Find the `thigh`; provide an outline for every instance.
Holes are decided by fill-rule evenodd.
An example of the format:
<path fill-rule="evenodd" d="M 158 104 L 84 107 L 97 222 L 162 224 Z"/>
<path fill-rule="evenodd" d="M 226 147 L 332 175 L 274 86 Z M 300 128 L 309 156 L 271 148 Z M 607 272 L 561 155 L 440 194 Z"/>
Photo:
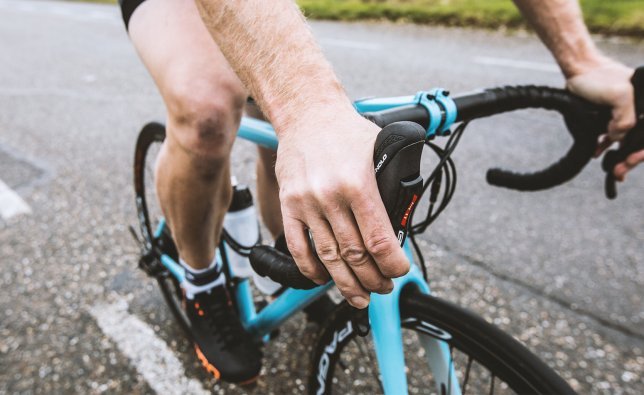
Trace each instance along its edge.
<path fill-rule="evenodd" d="M 246 95 L 244 87 L 213 40 L 202 21 L 194 1 L 178 0 L 145 0 L 133 13 L 129 22 L 129 35 L 141 59 L 153 78 L 166 104 L 169 114 L 185 114 L 200 108 L 216 107 L 240 117 Z"/>

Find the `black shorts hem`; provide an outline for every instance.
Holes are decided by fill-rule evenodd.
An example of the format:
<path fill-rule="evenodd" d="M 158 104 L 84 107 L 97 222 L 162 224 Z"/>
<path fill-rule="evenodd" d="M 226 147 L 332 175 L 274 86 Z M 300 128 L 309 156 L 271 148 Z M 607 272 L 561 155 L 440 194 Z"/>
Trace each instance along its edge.
<path fill-rule="evenodd" d="M 132 15 L 138 6 L 146 0 L 119 0 L 120 7 L 123 20 L 127 31 L 129 28 L 129 22 Z"/>

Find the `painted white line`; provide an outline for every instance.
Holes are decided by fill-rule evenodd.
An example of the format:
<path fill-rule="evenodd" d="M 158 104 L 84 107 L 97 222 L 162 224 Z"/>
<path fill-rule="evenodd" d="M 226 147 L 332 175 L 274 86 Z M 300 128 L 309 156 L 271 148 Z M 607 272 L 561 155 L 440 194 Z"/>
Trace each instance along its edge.
<path fill-rule="evenodd" d="M 331 46 L 347 48 L 355 49 L 370 50 L 378 50 L 382 47 L 378 44 L 366 42 L 355 41 L 339 39 L 325 38 L 320 38 L 320 43 Z"/>
<path fill-rule="evenodd" d="M 112 6 L 72 3 L 62 3 L 39 1 L 37 3 L 12 0 L 0 0 L 0 9 L 5 9 L 11 11 L 15 11 L 33 14 L 50 15 L 78 21 L 103 21 L 113 23 L 122 23 L 120 20 L 120 14 L 116 6 Z"/>
<path fill-rule="evenodd" d="M 102 331 L 114 341 L 121 352 L 127 357 L 153 390 L 160 394 L 200 394 L 207 395 L 211 394 L 198 380 L 187 378 L 182 364 L 164 341 L 157 337 L 153 329 L 135 316 L 128 313 L 128 305 L 125 299 L 118 297 L 114 303 L 95 305 L 89 309 L 90 314 L 95 318 Z"/>
<path fill-rule="evenodd" d="M 559 67 L 552 63 L 541 62 L 525 61 L 504 58 L 488 57 L 474 57 L 473 62 L 479 64 L 497 66 L 531 70 L 546 72 L 560 73 Z"/>
<path fill-rule="evenodd" d="M 6 220 L 18 215 L 31 213 L 31 209 L 27 203 L 14 191 L 10 188 L 0 179 L 0 215 Z"/>

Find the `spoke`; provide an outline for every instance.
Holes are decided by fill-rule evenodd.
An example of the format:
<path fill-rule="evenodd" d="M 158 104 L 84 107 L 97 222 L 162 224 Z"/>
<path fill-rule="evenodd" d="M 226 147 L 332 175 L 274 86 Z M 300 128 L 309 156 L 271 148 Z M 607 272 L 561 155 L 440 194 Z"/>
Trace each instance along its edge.
<path fill-rule="evenodd" d="M 493 395 L 494 391 L 494 385 L 495 377 L 496 376 L 492 375 L 491 380 L 490 392 L 488 393 L 491 395 Z"/>
<path fill-rule="evenodd" d="M 465 395 L 466 391 L 466 387 L 468 382 L 471 366 L 472 365 L 473 359 L 472 357 L 468 355 L 468 361 L 467 363 L 465 375 L 463 383 L 463 387 L 462 389 L 463 395 Z"/>
<path fill-rule="evenodd" d="M 358 345 L 358 348 L 361 354 L 369 360 L 370 366 L 374 366 L 372 355 L 373 355 L 371 350 L 368 346 L 365 352 L 365 345 L 366 341 L 365 338 L 357 337 L 354 339 Z M 371 369 L 374 378 L 378 384 L 383 394 L 384 392 L 384 388 L 381 381 L 379 376 L 376 371 L 376 369 Z M 362 341 L 359 340 L 362 339 Z"/>

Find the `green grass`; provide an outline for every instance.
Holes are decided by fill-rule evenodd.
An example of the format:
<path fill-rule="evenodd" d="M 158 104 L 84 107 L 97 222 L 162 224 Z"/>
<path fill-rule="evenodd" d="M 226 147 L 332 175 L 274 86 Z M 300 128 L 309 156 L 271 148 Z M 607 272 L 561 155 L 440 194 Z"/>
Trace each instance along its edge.
<path fill-rule="evenodd" d="M 386 20 L 438 25 L 495 28 L 503 27 L 516 28 L 527 27 L 526 23 L 511 0 L 296 0 L 307 16 L 313 19 L 321 19 L 351 21 L 362 20 Z M 644 0 L 581 0 L 586 22 L 592 32 L 598 33 L 644 37 Z M 75 1 L 90 1 L 115 4 L 117 0 L 71 0 Z"/>
<path fill-rule="evenodd" d="M 345 20 L 362 20 L 366 19 L 400 21 L 427 24 L 454 26 L 471 26 L 493 28 L 506 27 L 515 28 L 527 26 L 525 22 L 511 0 L 296 0 L 309 18 L 316 19 Z M 599 33 L 644 37 L 644 0 L 581 0 L 586 21 L 591 31 Z"/>

